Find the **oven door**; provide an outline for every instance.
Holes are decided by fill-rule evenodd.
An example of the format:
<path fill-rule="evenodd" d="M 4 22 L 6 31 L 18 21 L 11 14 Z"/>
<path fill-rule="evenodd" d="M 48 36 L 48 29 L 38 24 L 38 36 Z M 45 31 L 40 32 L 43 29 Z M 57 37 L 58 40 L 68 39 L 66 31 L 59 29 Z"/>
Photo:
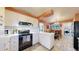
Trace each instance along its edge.
<path fill-rule="evenodd" d="M 19 36 L 19 50 L 23 50 L 31 46 L 32 46 L 32 34 L 23 34 Z"/>

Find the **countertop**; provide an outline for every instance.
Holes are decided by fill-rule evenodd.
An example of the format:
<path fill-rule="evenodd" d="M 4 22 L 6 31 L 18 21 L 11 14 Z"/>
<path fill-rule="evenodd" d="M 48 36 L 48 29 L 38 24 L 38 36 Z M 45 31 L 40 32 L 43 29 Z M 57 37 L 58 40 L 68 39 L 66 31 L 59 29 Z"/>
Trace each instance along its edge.
<path fill-rule="evenodd" d="M 14 36 L 18 36 L 20 34 L 3 34 L 5 35 L 0 35 L 0 37 L 9 37 Z"/>
<path fill-rule="evenodd" d="M 18 36 L 20 34 L 3 34 L 5 35 L 0 35 L 0 37 L 9 37 L 14 36 Z M 49 35 L 54 34 L 54 33 L 42 32 L 37 33 L 40 34 L 48 34 Z M 32 34 L 32 33 L 31 32 L 31 34 Z"/>
<path fill-rule="evenodd" d="M 43 32 L 39 32 L 41 35 L 41 33 L 44 34 L 49 34 L 50 35 L 55 33 Z"/>

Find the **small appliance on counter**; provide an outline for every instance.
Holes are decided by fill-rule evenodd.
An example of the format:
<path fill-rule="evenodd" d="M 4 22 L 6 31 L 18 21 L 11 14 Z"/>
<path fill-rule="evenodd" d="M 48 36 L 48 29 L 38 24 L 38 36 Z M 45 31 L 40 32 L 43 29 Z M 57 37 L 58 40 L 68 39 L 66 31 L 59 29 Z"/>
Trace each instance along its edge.
<path fill-rule="evenodd" d="M 8 30 L 5 30 L 4 33 L 7 34 L 9 33 Z"/>

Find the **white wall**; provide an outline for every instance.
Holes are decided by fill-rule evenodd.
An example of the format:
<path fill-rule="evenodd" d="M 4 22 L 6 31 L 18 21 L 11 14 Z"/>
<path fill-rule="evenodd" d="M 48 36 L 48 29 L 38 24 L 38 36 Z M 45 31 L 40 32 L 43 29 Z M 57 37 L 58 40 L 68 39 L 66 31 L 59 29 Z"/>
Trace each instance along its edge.
<path fill-rule="evenodd" d="M 6 18 L 5 16 L 6 21 L 5 19 L 6 26 L 7 25 L 13 25 L 11 24 L 12 22 L 23 21 L 30 22 L 34 24 L 36 26 L 38 23 L 37 19 L 27 16 L 17 13 L 12 11 L 6 10 L 5 13 Z"/>
<path fill-rule="evenodd" d="M 5 13 L 5 26 L 18 26 L 18 22 L 20 21 L 29 22 L 33 24 L 33 28 L 31 30 L 33 31 L 34 28 L 35 33 L 37 31 L 38 27 L 38 20 L 35 18 L 34 18 L 20 14 L 12 11 L 6 10 Z"/>
<path fill-rule="evenodd" d="M 4 21 L 5 11 L 4 7 L 0 7 L 0 35 L 3 35 L 4 33 Z"/>

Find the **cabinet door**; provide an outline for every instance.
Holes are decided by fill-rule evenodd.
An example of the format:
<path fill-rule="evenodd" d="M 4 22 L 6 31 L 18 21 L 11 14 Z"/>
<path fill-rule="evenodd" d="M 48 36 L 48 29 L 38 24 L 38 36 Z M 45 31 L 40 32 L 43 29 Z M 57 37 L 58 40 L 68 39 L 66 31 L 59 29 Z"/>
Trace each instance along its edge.
<path fill-rule="evenodd" d="M 38 43 L 38 33 L 33 33 L 33 45 L 37 43 Z"/>
<path fill-rule="evenodd" d="M 9 39 L 11 38 L 7 37 L 0 37 L 0 51 L 5 51 L 9 50 Z"/>
<path fill-rule="evenodd" d="M 3 41 L 4 39 L 4 44 L 3 42 L 4 46 L 4 51 L 9 51 L 10 47 L 10 37 L 6 36 L 8 37 L 4 37 Z"/>
<path fill-rule="evenodd" d="M 2 37 L 0 37 L 0 51 L 3 51 L 4 49 L 4 41 Z"/>
<path fill-rule="evenodd" d="M 10 39 L 10 50 L 13 51 L 18 51 L 18 36 L 12 36 Z"/>

